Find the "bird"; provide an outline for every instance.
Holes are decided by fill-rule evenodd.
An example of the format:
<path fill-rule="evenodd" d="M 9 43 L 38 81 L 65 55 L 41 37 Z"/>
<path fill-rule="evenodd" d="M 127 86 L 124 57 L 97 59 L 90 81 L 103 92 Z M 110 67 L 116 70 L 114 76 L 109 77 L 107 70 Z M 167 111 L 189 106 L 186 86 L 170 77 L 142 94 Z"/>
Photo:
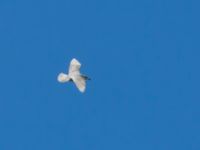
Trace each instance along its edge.
<path fill-rule="evenodd" d="M 80 71 L 81 63 L 75 58 L 73 58 L 70 63 L 69 68 L 68 74 L 62 72 L 58 74 L 57 78 L 58 82 L 62 83 L 71 82 L 75 83 L 76 86 L 80 92 L 84 93 L 86 88 L 86 80 L 91 80 L 88 76 L 81 74 Z"/>

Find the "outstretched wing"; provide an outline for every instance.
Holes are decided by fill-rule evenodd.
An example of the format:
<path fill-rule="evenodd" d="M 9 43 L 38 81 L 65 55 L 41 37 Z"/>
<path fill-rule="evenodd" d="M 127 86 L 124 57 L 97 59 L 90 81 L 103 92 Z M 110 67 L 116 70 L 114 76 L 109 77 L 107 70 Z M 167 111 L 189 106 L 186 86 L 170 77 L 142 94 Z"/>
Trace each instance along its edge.
<path fill-rule="evenodd" d="M 79 72 L 81 65 L 79 61 L 74 58 L 73 58 L 70 63 L 69 70 L 69 74 L 74 73 L 79 73 Z"/>
<path fill-rule="evenodd" d="M 78 75 L 74 75 L 76 76 L 72 76 L 72 80 L 73 80 L 76 86 L 80 91 L 80 92 L 84 92 L 86 88 L 86 81 L 85 80 L 82 76 Z"/>

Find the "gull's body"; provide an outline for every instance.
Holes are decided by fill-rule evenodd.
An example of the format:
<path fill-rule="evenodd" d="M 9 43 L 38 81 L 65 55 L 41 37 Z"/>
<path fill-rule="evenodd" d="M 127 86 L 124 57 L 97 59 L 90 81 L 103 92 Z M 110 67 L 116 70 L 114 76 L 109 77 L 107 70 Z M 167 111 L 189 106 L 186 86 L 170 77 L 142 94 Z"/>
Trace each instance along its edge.
<path fill-rule="evenodd" d="M 69 72 L 68 74 L 62 73 L 59 74 L 57 79 L 59 79 L 57 80 L 61 83 L 64 83 L 70 81 L 74 82 L 77 87 L 78 88 L 80 92 L 84 92 L 86 88 L 86 80 L 89 80 L 89 77 L 86 76 L 81 74 L 80 71 L 80 69 L 81 65 L 79 61 L 74 58 L 74 59 L 71 60 L 69 68 Z"/>

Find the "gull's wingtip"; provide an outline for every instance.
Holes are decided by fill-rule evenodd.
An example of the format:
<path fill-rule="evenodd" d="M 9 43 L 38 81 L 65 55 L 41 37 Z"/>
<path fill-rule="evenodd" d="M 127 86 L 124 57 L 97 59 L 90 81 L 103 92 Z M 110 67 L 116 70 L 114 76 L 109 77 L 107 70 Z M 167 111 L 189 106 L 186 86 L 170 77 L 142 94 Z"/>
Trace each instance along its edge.
<path fill-rule="evenodd" d="M 84 90 L 80 90 L 81 93 L 84 93 L 86 91 Z"/>
<path fill-rule="evenodd" d="M 81 63 L 75 58 L 74 57 L 71 61 L 72 64 L 80 65 Z"/>
<path fill-rule="evenodd" d="M 80 86 L 80 85 L 77 87 L 80 92 L 83 93 L 85 92 L 86 88 L 86 86 Z"/>
<path fill-rule="evenodd" d="M 75 58 L 72 58 L 71 62 L 72 61 L 79 61 Z"/>
<path fill-rule="evenodd" d="M 77 59 L 76 58 L 72 58 L 71 61 L 76 61 Z"/>

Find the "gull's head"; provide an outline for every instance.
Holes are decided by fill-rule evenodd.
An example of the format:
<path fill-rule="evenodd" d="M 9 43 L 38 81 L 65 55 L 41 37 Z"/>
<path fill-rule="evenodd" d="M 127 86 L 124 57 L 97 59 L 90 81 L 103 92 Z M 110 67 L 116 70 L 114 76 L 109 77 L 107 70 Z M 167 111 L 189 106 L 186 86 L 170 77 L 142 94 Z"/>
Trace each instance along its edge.
<path fill-rule="evenodd" d="M 70 78 L 67 74 L 63 73 L 60 73 L 57 78 L 58 82 L 64 83 L 65 82 L 69 81 L 70 79 Z"/>

